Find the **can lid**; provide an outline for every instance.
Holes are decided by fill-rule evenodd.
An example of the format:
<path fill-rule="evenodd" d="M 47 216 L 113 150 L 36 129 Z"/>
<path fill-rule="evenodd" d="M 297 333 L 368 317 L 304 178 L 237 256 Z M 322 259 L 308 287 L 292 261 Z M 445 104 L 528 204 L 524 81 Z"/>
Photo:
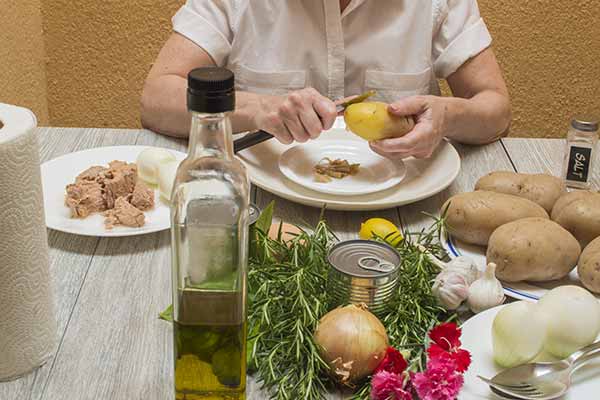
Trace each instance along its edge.
<path fill-rule="evenodd" d="M 187 100 L 188 110 L 203 113 L 221 113 L 234 110 L 235 104 L 234 76 L 233 72 L 225 68 L 219 67 L 202 67 L 191 70 L 188 75 L 188 81 Z"/>
<path fill-rule="evenodd" d="M 595 132 L 599 130 L 599 123 L 598 119 L 588 116 L 578 116 L 573 119 L 571 123 L 572 127 L 578 130 L 585 132 Z"/>
<path fill-rule="evenodd" d="M 334 245 L 330 250 L 328 256 L 328 260 L 333 268 L 342 273 L 351 276 L 365 278 L 382 277 L 396 272 L 400 265 L 401 261 L 400 255 L 394 248 L 387 244 L 368 240 L 349 240 Z"/>
<path fill-rule="evenodd" d="M 261 213 L 261 211 L 259 207 L 252 203 L 250 203 L 249 206 L 249 225 L 251 225 L 255 223 L 258 219 Z"/>

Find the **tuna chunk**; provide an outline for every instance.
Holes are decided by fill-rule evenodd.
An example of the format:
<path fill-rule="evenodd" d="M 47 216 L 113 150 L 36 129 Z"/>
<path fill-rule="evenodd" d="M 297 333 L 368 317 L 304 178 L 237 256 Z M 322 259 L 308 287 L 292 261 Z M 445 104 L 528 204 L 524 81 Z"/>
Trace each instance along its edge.
<path fill-rule="evenodd" d="M 104 196 L 107 208 L 110 209 L 114 207 L 116 199 L 120 197 L 125 197 L 132 193 L 136 184 L 137 178 L 137 169 L 135 165 L 118 161 L 114 161 L 108 164 L 110 167 L 107 171 L 102 173 L 99 179 L 104 188 Z"/>
<path fill-rule="evenodd" d="M 148 211 L 154 207 L 154 191 L 145 184 L 140 180 L 138 180 L 131 197 L 130 202 L 133 206 L 142 211 Z"/>
<path fill-rule="evenodd" d="M 108 170 L 107 168 L 100 166 L 92 166 L 77 176 L 76 181 L 76 182 L 85 181 L 96 181 L 100 176 L 100 175 Z"/>
<path fill-rule="evenodd" d="M 106 204 L 104 200 L 102 187 L 98 182 L 86 180 L 81 180 L 76 183 L 68 185 L 66 189 L 67 193 L 65 200 L 65 205 L 70 208 L 72 218 L 84 218 L 93 213 L 106 210 Z"/>
<path fill-rule="evenodd" d="M 105 228 L 110 229 L 117 225 L 122 225 L 130 227 L 142 227 L 145 222 L 145 218 L 144 213 L 129 203 L 127 197 L 120 197 L 116 199 L 114 208 L 109 210 L 105 213 Z"/>

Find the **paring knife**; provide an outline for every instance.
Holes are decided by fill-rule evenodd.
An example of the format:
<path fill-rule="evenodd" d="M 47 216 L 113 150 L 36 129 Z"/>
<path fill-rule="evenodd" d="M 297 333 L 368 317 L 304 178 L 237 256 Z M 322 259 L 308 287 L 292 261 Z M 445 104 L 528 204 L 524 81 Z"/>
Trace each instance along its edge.
<path fill-rule="evenodd" d="M 247 148 L 263 142 L 273 138 L 273 135 L 263 130 L 260 130 L 255 132 L 250 133 L 239 139 L 234 140 L 234 153 L 236 153 Z M 338 113 L 343 112 L 349 105 L 362 102 L 376 93 L 373 89 L 360 95 L 353 97 L 346 101 L 337 105 L 336 108 Z"/>

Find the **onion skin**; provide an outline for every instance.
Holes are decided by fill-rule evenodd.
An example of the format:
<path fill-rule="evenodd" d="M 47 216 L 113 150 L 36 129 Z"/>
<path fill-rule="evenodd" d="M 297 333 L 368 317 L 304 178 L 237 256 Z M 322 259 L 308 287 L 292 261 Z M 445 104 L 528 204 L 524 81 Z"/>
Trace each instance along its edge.
<path fill-rule="evenodd" d="M 368 311 L 366 305 L 350 305 L 333 310 L 327 314 L 320 320 L 314 336 L 315 341 L 320 348 L 320 354 L 323 359 L 331 368 L 331 373 L 340 383 L 349 386 L 371 374 L 381 362 L 389 345 L 387 334 L 383 325 L 373 314 Z"/>

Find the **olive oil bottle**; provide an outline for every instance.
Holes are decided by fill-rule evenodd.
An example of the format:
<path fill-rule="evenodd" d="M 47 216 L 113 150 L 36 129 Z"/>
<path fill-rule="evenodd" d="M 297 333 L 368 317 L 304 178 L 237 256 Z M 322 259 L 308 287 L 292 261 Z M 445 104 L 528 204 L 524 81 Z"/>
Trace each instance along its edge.
<path fill-rule="evenodd" d="M 172 195 L 171 215 L 174 328 L 175 399 L 245 399 L 246 371 L 246 273 L 248 253 L 248 234 L 249 182 L 244 167 L 234 156 L 228 113 L 234 109 L 235 99 L 233 72 L 223 68 L 208 67 L 192 70 L 188 77 L 188 108 L 192 115 L 192 121 L 188 156 L 178 167 Z"/>

